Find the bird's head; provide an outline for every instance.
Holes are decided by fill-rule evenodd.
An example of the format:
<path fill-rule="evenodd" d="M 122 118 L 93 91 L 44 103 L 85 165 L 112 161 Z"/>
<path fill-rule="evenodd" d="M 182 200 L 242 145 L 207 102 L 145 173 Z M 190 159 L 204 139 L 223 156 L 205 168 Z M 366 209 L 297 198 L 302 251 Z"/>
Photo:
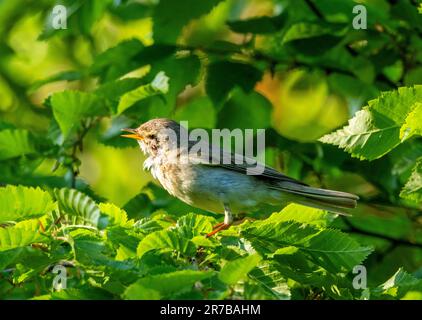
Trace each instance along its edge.
<path fill-rule="evenodd" d="M 142 151 L 149 156 L 156 156 L 161 151 L 168 151 L 178 146 L 180 141 L 180 136 L 181 130 L 187 130 L 174 121 L 167 119 L 153 119 L 142 124 L 137 129 L 126 128 L 121 130 L 130 133 L 122 135 L 122 137 L 137 139 Z"/>

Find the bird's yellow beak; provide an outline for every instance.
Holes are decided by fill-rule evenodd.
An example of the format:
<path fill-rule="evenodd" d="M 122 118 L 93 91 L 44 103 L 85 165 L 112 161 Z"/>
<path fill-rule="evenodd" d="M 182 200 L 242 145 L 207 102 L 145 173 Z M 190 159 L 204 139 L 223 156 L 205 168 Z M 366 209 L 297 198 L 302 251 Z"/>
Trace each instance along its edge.
<path fill-rule="evenodd" d="M 120 135 L 123 137 L 130 138 L 138 140 L 143 140 L 143 137 L 137 133 L 136 129 L 126 128 L 122 129 L 122 131 L 128 132 L 132 134 L 126 134 Z"/>

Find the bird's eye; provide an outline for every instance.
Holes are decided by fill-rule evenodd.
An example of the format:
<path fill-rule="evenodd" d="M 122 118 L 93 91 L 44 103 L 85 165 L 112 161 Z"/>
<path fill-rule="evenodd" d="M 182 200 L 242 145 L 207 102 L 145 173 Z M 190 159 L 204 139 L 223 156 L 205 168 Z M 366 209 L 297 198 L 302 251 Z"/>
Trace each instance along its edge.
<path fill-rule="evenodd" d="M 155 134 L 151 134 L 147 136 L 149 139 L 155 140 L 156 139 L 156 135 Z"/>

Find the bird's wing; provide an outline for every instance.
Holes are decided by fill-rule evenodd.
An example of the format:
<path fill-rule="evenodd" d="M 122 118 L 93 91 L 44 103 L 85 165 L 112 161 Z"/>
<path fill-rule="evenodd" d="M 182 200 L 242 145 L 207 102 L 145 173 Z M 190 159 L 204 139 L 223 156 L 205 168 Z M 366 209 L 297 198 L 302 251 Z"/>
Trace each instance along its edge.
<path fill-rule="evenodd" d="M 293 178 L 289 177 L 266 165 L 259 163 L 254 159 L 235 153 L 231 153 L 219 148 L 209 145 L 208 154 L 205 152 L 193 155 L 194 158 L 202 164 L 211 166 L 215 166 L 234 171 L 245 174 L 254 175 L 259 178 L 274 180 L 281 182 L 289 182 L 305 186 L 307 186 L 307 184 Z M 192 154 L 188 155 L 192 157 Z M 192 147 L 193 144 L 189 146 Z"/>

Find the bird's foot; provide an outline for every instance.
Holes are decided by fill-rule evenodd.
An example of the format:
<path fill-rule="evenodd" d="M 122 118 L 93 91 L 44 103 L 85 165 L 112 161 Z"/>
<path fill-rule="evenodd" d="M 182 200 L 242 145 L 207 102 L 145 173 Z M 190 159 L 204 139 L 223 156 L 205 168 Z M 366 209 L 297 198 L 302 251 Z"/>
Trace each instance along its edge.
<path fill-rule="evenodd" d="M 208 238 L 223 230 L 224 230 L 228 229 L 231 225 L 232 224 L 227 224 L 223 222 L 221 223 L 219 223 L 213 227 L 213 231 L 207 234 L 206 237 L 207 238 Z"/>

